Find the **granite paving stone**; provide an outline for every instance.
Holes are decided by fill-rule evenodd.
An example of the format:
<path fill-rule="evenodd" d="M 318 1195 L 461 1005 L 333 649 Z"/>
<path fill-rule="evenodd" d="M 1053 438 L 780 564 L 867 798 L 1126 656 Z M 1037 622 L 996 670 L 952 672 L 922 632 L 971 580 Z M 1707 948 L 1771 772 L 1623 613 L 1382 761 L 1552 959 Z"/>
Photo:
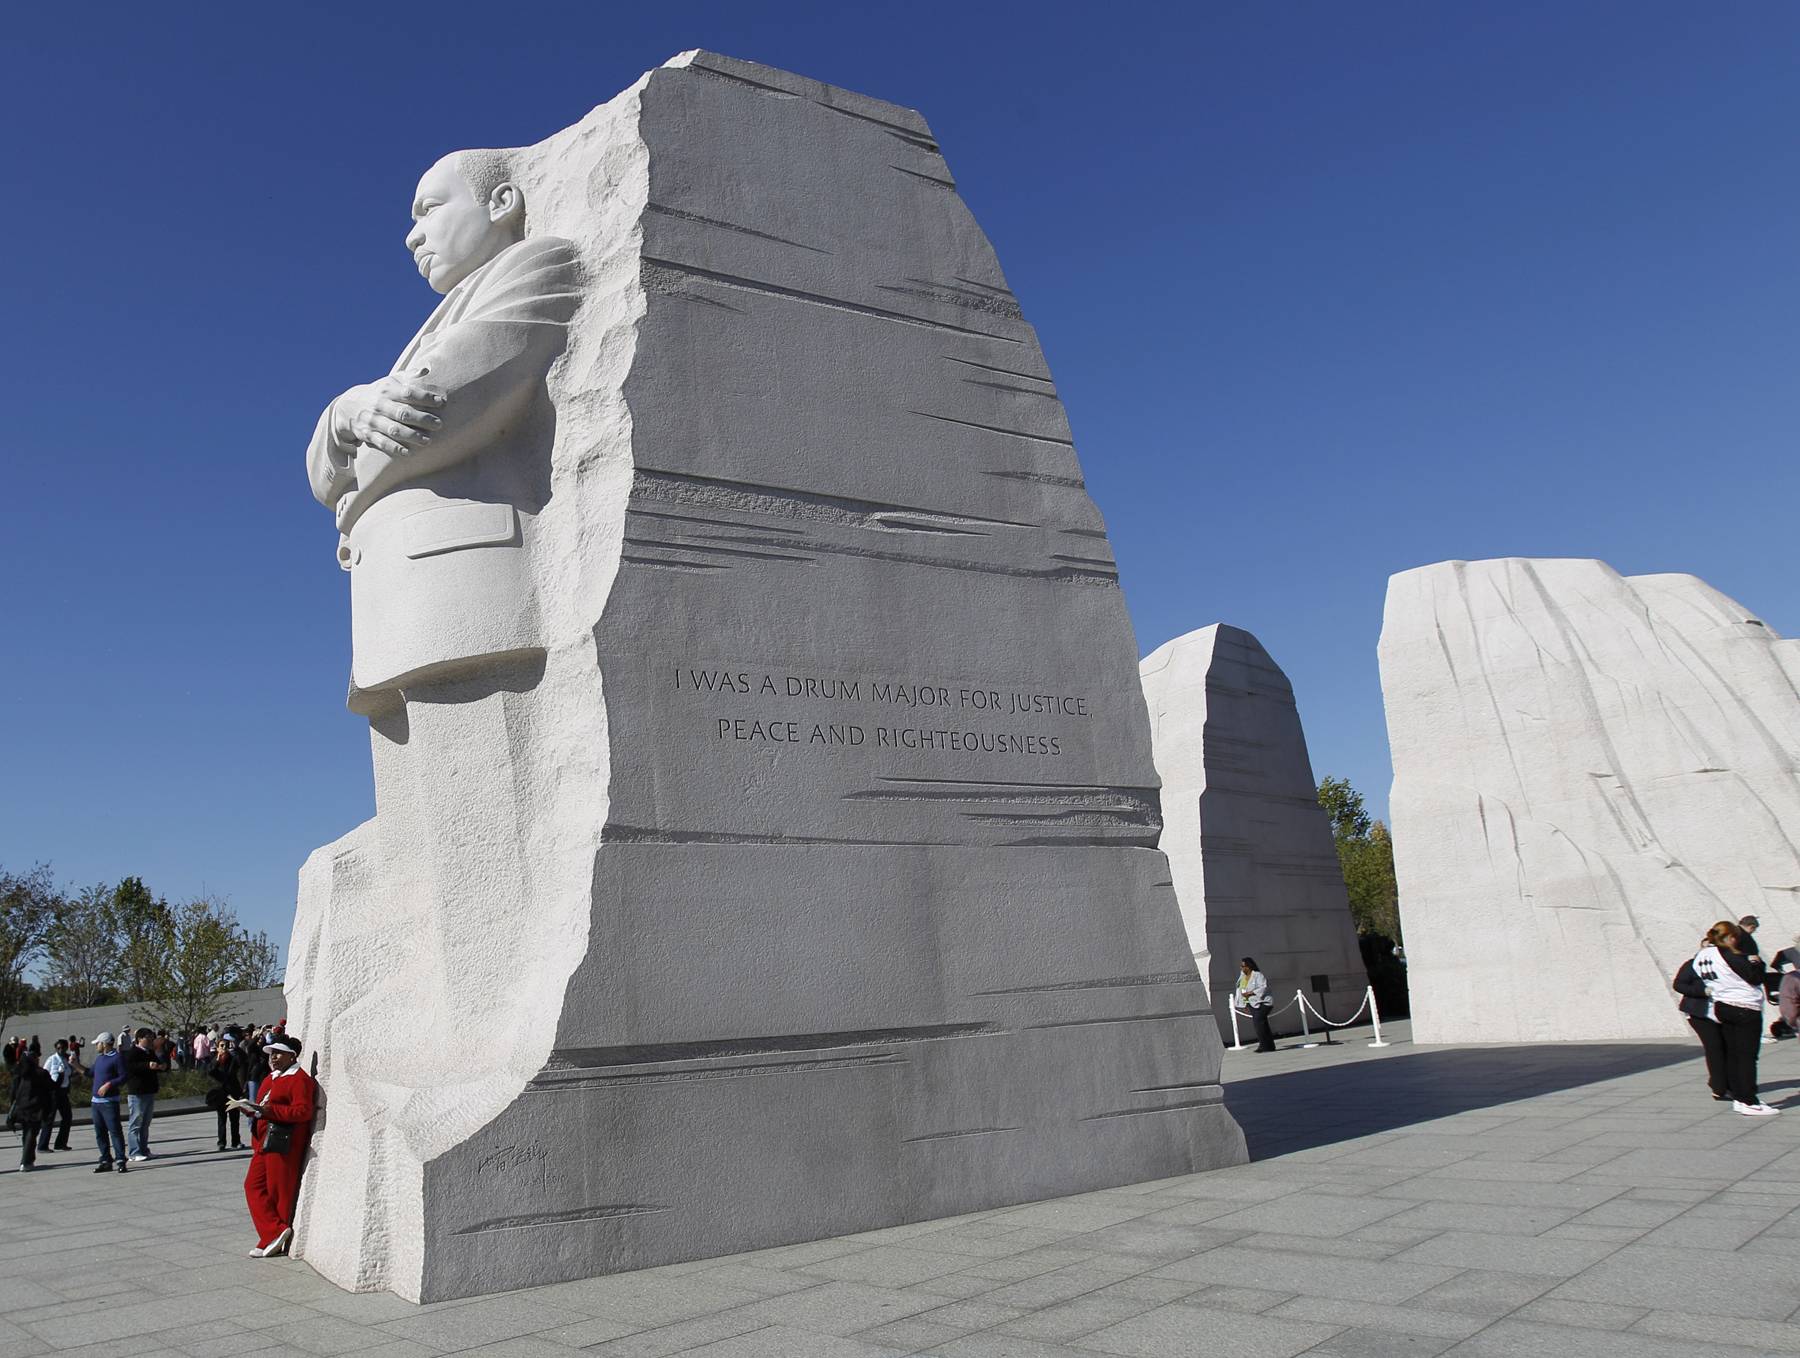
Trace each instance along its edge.
<path fill-rule="evenodd" d="M 1082 1338 L 1080 1347 L 1138 1358 L 1160 1358 L 1177 1353 L 1252 1352 L 1272 1358 L 1293 1358 L 1343 1330 L 1341 1326 L 1271 1318 L 1267 1313 L 1251 1314 L 1174 1302 Z"/>
<path fill-rule="evenodd" d="M 445 1353 L 531 1358 L 578 1353 L 616 1358 L 916 1355 L 920 1358 L 1190 1358 L 1200 1352 L 1321 1358 L 1443 1353 L 1458 1358 L 1598 1354 L 1653 1358 L 1800 1353 L 1800 1270 L 1790 1263 L 1800 1232 L 1800 1117 L 1751 1121 L 1710 1103 L 1699 1077 L 1698 1053 L 1682 1044 L 1610 1044 L 1544 1053 L 1544 1048 L 1471 1049 L 1484 1089 L 1447 1078 L 1439 1063 L 1459 1049 L 1412 1049 L 1402 1024 L 1391 1048 L 1353 1044 L 1226 1059 L 1227 1098 L 1250 1129 L 1251 1165 L 938 1222 L 421 1307 L 384 1293 L 344 1294 L 296 1260 L 248 1260 L 239 1157 L 211 1157 L 200 1118 L 158 1120 L 163 1156 L 126 1177 L 89 1175 L 86 1161 L 0 1179 L 0 1237 L 13 1247 L 0 1266 L 0 1358 L 140 1358 L 163 1350 L 191 1358 L 433 1357 Z M 122 1267 L 166 1244 L 198 1288 L 173 1296 Z M 1763 1069 L 1800 1077 L 1800 1043 L 1762 1051 Z M 1744 1320 L 1721 1336 L 1706 1297 L 1727 1294 Z M 1362 1164 L 1411 1145 L 1430 1151 L 1414 1163 Z M 1583 1060 L 1597 1072 L 1597 1099 L 1584 1100 Z M 121 1281 L 95 1275 L 101 1261 L 121 1262 Z"/>
<path fill-rule="evenodd" d="M 1306 1351 L 1307 1358 L 1398 1358 L 1403 1355 L 1412 1358 L 1434 1358 L 1454 1345 L 1458 1341 L 1441 1337 L 1361 1328 L 1351 1328 Z"/>

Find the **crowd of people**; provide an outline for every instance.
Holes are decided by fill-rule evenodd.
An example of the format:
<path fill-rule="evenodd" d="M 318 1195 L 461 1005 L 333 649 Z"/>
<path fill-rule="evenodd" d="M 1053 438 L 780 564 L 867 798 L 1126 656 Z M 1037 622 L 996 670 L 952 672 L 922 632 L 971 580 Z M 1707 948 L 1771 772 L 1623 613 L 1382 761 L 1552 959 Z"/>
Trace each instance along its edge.
<path fill-rule="evenodd" d="M 245 1149 L 240 1111 L 229 1107 L 232 1100 L 256 1101 L 261 1084 L 271 1075 L 267 1044 L 285 1038 L 285 1021 L 260 1027 L 217 1025 L 180 1035 L 140 1026 L 133 1034 L 127 1025 L 118 1041 L 110 1031 L 96 1035 L 91 1068 L 83 1060 L 85 1045 L 78 1036 L 55 1039 L 47 1056 L 38 1036 L 16 1038 L 0 1052 L 15 1091 L 11 1123 L 34 1134 L 25 1137 L 20 1170 L 35 1169 L 37 1154 L 71 1150 L 72 1090 L 90 1087 L 90 1109 L 101 1158 L 94 1171 L 127 1172 L 128 1164 L 152 1159 L 151 1129 L 163 1076 L 173 1071 L 196 1071 L 206 1078 L 205 1102 L 217 1115 L 217 1151 Z"/>
<path fill-rule="evenodd" d="M 96 1034 L 91 1065 L 83 1061 L 84 1044 L 78 1036 L 55 1039 L 47 1055 L 37 1036 L 8 1043 L 0 1053 L 10 1077 L 12 1105 L 7 1122 L 21 1133 L 21 1173 L 35 1170 L 39 1154 L 69 1151 L 74 1089 L 87 1087 L 98 1157 L 93 1173 L 128 1173 L 130 1164 L 153 1160 L 152 1125 L 163 1076 L 172 1071 L 200 1071 L 206 1078 L 205 1103 L 216 1115 L 217 1151 L 245 1150 L 244 1125 L 248 1120 L 251 1158 L 245 1181 L 246 1200 L 259 1238 L 252 1257 L 269 1257 L 286 1252 L 293 1235 L 292 1219 L 318 1090 L 310 1074 L 299 1067 L 300 1043 L 285 1033 L 285 1020 L 263 1027 L 217 1026 L 175 1035 L 145 1027 Z"/>

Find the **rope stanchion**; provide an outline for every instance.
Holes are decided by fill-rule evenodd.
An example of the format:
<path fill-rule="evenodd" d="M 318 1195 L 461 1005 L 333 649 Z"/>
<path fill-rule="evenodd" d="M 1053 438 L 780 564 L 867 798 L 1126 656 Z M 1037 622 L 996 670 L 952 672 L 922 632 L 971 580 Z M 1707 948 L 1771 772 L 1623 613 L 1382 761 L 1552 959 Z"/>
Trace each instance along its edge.
<path fill-rule="evenodd" d="M 1354 1025 L 1372 1001 L 1372 987 L 1366 989 L 1363 1002 L 1349 1020 L 1338 1022 L 1332 1021 L 1312 1006 L 1310 1001 L 1305 1000 L 1303 995 L 1298 996 L 1306 1009 L 1310 1009 L 1314 1016 L 1329 1027 L 1340 1028 Z"/>
<path fill-rule="evenodd" d="M 1330 1020 L 1309 1001 L 1301 991 L 1297 991 L 1288 1003 L 1269 1010 L 1267 1017 L 1272 1018 L 1294 1004 L 1300 1005 L 1300 1018 L 1304 1045 L 1316 1046 L 1308 1020 L 1309 1013 L 1325 1026 L 1325 1035 L 1328 1040 L 1331 1028 L 1343 1028 L 1356 1025 L 1367 1009 L 1376 1039 L 1366 1045 L 1373 1047 L 1386 1047 L 1392 1044 L 1382 1039 L 1379 1009 L 1372 985 L 1365 989 L 1363 1001 L 1349 1019 L 1341 1021 Z M 1238 1022 L 1241 1011 L 1234 1002 L 1227 1006 L 1231 1015 L 1232 1035 L 1232 1050 L 1240 1051 L 1244 1049 Z"/>

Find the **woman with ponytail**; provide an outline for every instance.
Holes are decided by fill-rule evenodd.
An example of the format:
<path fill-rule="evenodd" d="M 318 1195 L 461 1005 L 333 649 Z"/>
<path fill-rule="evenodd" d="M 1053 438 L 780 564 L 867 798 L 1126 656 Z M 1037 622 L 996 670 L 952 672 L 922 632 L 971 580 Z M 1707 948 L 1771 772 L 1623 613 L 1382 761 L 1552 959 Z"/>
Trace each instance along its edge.
<path fill-rule="evenodd" d="M 1710 1020 L 1716 1025 L 1722 1053 L 1726 1090 L 1737 1113 L 1753 1116 L 1774 1115 L 1780 1111 L 1763 1103 L 1757 1091 L 1757 1062 L 1761 1043 L 1764 965 L 1759 957 L 1746 956 L 1739 947 L 1739 925 L 1722 920 L 1710 928 L 1692 962 L 1694 977 L 1704 985 Z M 1715 1085 L 1715 1098 L 1722 1097 Z"/>

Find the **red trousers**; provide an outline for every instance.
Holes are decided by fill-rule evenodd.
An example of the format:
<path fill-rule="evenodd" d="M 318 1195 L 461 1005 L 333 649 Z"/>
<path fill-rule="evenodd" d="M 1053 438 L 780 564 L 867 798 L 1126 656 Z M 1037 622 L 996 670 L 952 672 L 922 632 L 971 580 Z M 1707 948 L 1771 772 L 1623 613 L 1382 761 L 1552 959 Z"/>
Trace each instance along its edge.
<path fill-rule="evenodd" d="M 244 1186 L 249 1211 L 258 1233 L 258 1248 L 264 1248 L 286 1229 L 290 1228 L 297 1201 L 304 1151 L 303 1146 L 287 1153 L 256 1152 L 252 1155 Z"/>

